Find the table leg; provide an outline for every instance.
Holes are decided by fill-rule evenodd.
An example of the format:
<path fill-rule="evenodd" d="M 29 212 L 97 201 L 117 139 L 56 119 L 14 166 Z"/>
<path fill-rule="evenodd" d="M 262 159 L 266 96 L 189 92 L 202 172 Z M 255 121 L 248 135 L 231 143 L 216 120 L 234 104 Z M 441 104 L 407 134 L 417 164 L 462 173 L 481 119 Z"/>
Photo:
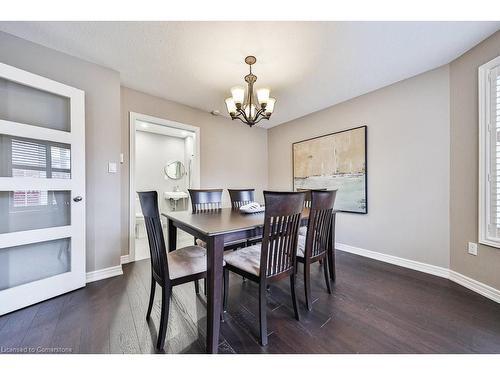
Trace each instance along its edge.
<path fill-rule="evenodd" d="M 175 250 L 177 245 L 177 227 L 175 227 L 174 222 L 170 219 L 168 219 L 168 250 L 169 252 Z"/>
<path fill-rule="evenodd" d="M 207 353 L 211 353 L 216 354 L 218 350 L 219 333 L 220 325 L 220 318 L 222 303 L 223 263 L 224 241 L 223 236 L 214 236 L 208 238 L 207 245 L 207 285 L 208 289 L 207 294 Z"/>

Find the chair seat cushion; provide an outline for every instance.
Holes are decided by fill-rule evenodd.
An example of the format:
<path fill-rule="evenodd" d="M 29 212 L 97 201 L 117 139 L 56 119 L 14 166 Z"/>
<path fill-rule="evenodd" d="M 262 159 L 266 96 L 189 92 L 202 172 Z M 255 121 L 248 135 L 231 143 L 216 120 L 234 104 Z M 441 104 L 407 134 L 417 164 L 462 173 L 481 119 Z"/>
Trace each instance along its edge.
<path fill-rule="evenodd" d="M 194 246 L 189 246 L 167 253 L 170 279 L 175 279 L 190 275 L 196 274 L 202 272 L 206 272 L 207 268 L 206 253 L 206 249 L 202 247 L 192 245 Z"/>
<path fill-rule="evenodd" d="M 302 259 L 305 255 L 305 250 L 306 236 L 302 235 L 299 234 L 298 238 L 297 255 L 298 257 L 302 257 Z"/>
<path fill-rule="evenodd" d="M 228 252 L 224 254 L 224 261 L 228 264 L 234 267 L 242 270 L 249 273 L 259 276 L 260 272 L 260 264 L 261 248 L 261 244 L 257 244 L 251 246 L 245 247 L 233 252 Z"/>

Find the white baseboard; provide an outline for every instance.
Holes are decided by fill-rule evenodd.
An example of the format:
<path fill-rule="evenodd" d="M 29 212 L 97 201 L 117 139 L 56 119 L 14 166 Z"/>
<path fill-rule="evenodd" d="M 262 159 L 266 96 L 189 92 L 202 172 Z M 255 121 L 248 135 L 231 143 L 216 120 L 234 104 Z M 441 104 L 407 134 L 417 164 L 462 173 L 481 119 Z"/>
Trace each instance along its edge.
<path fill-rule="evenodd" d="M 450 275 L 449 279 L 454 282 L 463 286 L 494 301 L 500 304 L 500 291 L 492 287 L 471 278 L 459 273 L 455 271 L 450 270 Z"/>
<path fill-rule="evenodd" d="M 446 268 L 406 259 L 394 256 L 372 251 L 352 246 L 340 243 L 336 243 L 334 247 L 338 250 L 355 254 L 384 262 L 407 268 L 448 279 L 486 297 L 500 304 L 500 291 L 492 287 L 452 270 Z"/>
<path fill-rule="evenodd" d="M 123 271 L 121 265 L 111 267 L 98 270 L 89 272 L 86 273 L 86 283 L 88 283 L 116 276 L 122 275 Z"/>
<path fill-rule="evenodd" d="M 135 261 L 134 260 L 130 255 L 131 254 L 126 254 L 128 255 L 122 255 L 120 259 L 122 265 L 125 264 Z"/>
<path fill-rule="evenodd" d="M 407 268 L 426 273 L 445 278 L 449 278 L 449 270 L 445 268 L 407 259 L 372 251 L 352 246 L 339 243 L 336 243 L 336 249 L 370 258 Z"/>

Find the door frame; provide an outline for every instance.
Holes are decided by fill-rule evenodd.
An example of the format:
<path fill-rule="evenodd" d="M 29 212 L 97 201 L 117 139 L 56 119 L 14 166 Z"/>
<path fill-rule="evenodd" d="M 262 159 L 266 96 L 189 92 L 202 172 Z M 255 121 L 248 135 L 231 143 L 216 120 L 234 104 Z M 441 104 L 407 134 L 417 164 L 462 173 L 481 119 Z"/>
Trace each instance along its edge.
<path fill-rule="evenodd" d="M 129 114 L 129 208 L 129 221 L 129 241 L 128 239 L 129 250 L 128 255 L 122 255 L 121 262 L 123 264 L 135 261 L 135 210 L 131 210 L 135 205 L 135 166 L 136 126 L 135 128 L 136 121 L 148 122 L 154 124 L 178 129 L 188 131 L 195 133 L 195 151 L 192 174 L 195 178 L 191 187 L 198 188 L 201 186 L 200 171 L 200 128 L 195 126 L 144 114 L 130 111 Z"/>
<path fill-rule="evenodd" d="M 71 179 L 51 179 L 16 177 L 0 177 L 0 190 L 5 191 L 18 190 L 25 190 L 27 185 L 31 189 L 38 190 L 71 191 L 71 225 L 45 228 L 0 234 L 2 241 L 0 249 L 34 243 L 66 238 L 71 238 L 71 266 L 70 271 L 19 285 L 1 291 L 0 315 L 34 304 L 81 287 L 86 285 L 86 218 L 85 163 L 85 93 L 81 90 L 27 71 L 6 64 L 0 63 L 0 77 L 4 78 L 9 81 L 68 98 L 70 102 L 70 128 L 69 132 L 5 120 L 0 120 L 1 133 L 8 135 L 27 138 L 54 141 L 71 145 Z M 76 196 L 82 196 L 81 202 L 77 203 L 72 199 Z"/>

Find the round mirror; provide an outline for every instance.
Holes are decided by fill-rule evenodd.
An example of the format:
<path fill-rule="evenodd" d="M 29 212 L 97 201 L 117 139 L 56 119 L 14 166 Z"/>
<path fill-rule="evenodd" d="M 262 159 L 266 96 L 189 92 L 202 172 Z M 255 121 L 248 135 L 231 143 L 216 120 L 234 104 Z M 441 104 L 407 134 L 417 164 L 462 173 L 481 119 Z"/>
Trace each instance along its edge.
<path fill-rule="evenodd" d="M 169 163 L 164 169 L 164 171 L 167 177 L 171 179 L 177 180 L 182 178 L 185 174 L 185 168 L 182 162 L 180 161 L 176 161 Z"/>

